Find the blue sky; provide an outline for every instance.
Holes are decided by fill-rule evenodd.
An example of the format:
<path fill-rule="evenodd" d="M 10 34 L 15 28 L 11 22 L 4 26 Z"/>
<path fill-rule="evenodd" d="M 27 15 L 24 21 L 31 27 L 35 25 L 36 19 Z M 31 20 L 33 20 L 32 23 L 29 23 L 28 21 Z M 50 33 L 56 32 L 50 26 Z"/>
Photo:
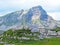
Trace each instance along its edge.
<path fill-rule="evenodd" d="M 24 9 L 28 9 L 34 6 L 36 6 L 40 5 L 47 11 L 48 15 L 52 16 L 55 20 L 60 20 L 60 0 L 0 0 L 0 16 L 3 16 L 8 13 L 19 10 Z"/>

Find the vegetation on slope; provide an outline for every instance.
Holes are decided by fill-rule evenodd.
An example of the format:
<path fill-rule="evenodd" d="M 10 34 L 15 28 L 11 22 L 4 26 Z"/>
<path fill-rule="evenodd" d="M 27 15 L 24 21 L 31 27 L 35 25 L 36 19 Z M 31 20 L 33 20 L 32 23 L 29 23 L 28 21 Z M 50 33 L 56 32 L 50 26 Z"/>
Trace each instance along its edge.
<path fill-rule="evenodd" d="M 22 42 L 14 43 L 12 44 L 17 45 L 60 45 L 60 38 L 50 38 L 48 39 L 37 40 L 23 40 Z M 0 44 L 1 45 L 2 45 L 4 44 Z M 12 40 L 11 39 L 11 41 L 12 41 Z"/>
<path fill-rule="evenodd" d="M 49 38 L 45 39 L 45 38 L 41 40 L 39 38 L 40 33 L 36 32 L 31 32 L 31 30 L 29 29 L 23 29 L 25 28 L 17 30 L 10 29 L 4 32 L 0 37 L 0 41 L 10 43 L 8 44 L 21 45 L 60 45 L 60 38 L 54 37 L 56 38 Z M 60 30 L 59 26 L 58 28 L 52 29 L 55 30 L 56 32 L 60 31 Z M 0 45 L 4 45 L 5 44 L 0 44 Z"/>
<path fill-rule="evenodd" d="M 13 43 L 23 42 L 21 41 L 26 40 L 38 40 L 39 38 L 40 33 L 36 32 L 31 32 L 31 30 L 29 29 L 24 29 L 14 30 L 10 29 L 6 31 L 1 35 L 0 39 L 4 42 Z"/>
<path fill-rule="evenodd" d="M 60 31 L 60 27 L 56 27 L 58 28 L 52 29 L 52 30 L 57 32 Z"/>

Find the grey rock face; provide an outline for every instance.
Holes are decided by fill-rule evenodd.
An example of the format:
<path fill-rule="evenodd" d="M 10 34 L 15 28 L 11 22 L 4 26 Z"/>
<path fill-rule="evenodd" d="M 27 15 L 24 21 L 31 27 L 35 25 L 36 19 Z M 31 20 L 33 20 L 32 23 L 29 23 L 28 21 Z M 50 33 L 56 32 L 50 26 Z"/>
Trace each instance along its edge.
<path fill-rule="evenodd" d="M 29 28 L 33 30 L 38 30 L 40 28 L 46 28 L 51 29 L 57 27 L 57 25 L 53 18 L 49 16 L 48 15 L 44 9 L 40 6 L 35 6 L 37 7 L 32 7 L 32 8 L 28 10 L 24 10 L 13 12 L 2 17 L 0 17 L 0 30 L 6 30 L 11 28 L 16 29 L 23 28 L 21 27 Z"/>

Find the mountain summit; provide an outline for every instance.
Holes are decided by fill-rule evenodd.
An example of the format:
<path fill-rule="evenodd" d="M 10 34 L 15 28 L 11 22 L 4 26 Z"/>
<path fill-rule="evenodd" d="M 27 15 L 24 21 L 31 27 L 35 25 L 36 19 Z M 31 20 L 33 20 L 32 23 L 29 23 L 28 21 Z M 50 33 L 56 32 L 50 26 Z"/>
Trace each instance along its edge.
<path fill-rule="evenodd" d="M 58 26 L 55 20 L 47 14 L 47 12 L 40 6 L 35 6 L 37 7 L 33 7 L 28 10 L 22 10 L 14 12 L 13 12 L 2 17 L 0 17 L 0 30 L 5 30 L 13 28 L 14 29 L 19 29 L 25 27 L 26 28 L 30 28 L 34 30 L 37 30 L 39 28 L 43 28 L 48 29 L 46 28 L 51 29 L 52 29 Z"/>

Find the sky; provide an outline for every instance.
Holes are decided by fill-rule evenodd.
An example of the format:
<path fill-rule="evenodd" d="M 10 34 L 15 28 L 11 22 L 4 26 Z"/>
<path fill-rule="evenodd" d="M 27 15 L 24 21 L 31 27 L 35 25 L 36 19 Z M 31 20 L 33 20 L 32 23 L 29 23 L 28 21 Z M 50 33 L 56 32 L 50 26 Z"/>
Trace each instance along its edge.
<path fill-rule="evenodd" d="M 6 14 L 16 11 L 23 9 L 28 9 L 32 7 L 37 6 L 39 5 L 43 7 L 43 8 L 47 13 L 49 15 L 53 17 L 53 19 L 58 20 L 60 20 L 60 0 L 0 0 L 0 16 L 4 16 Z"/>

